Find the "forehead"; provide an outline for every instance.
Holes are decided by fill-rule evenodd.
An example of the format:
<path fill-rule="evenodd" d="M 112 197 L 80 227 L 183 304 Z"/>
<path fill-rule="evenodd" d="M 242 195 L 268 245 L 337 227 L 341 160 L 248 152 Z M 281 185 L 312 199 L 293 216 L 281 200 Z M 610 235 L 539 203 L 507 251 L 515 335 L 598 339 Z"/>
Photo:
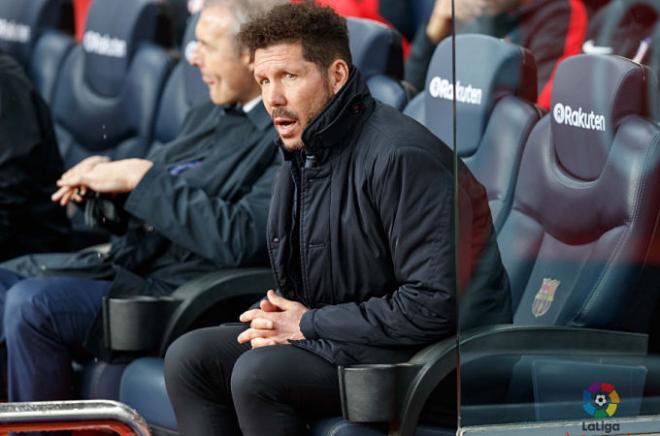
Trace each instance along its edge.
<path fill-rule="evenodd" d="M 218 38 L 229 34 L 229 29 L 232 19 L 230 12 L 225 8 L 221 6 L 215 6 L 206 8 L 201 12 L 199 20 L 195 29 L 195 34 L 197 39 L 207 42 L 211 42 L 210 40 Z"/>
<path fill-rule="evenodd" d="M 287 67 L 299 66 L 308 63 L 303 57 L 302 43 L 296 42 L 294 43 L 282 43 L 263 48 L 257 49 L 254 54 L 254 61 L 255 73 L 264 72 L 271 69 L 277 69 Z"/>

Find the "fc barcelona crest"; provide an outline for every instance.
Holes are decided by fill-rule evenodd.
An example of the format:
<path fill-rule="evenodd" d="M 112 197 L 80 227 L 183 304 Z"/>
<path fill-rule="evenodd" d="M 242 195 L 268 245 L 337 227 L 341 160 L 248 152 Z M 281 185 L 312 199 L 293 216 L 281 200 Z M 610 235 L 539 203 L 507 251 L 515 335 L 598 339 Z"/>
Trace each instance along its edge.
<path fill-rule="evenodd" d="M 540 317 L 546 314 L 550 308 L 554 300 L 555 293 L 560 284 L 559 280 L 544 278 L 542 285 L 535 297 L 532 306 L 532 312 L 535 317 Z"/>

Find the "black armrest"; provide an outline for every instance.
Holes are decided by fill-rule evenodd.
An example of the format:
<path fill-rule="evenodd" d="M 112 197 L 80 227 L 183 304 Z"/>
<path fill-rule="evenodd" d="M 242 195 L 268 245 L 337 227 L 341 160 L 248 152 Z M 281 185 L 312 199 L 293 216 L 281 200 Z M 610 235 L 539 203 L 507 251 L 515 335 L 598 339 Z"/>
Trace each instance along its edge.
<path fill-rule="evenodd" d="M 267 290 L 274 287 L 274 279 L 270 269 L 262 268 L 244 268 L 223 270 L 200 277 L 185 284 L 166 297 L 134 296 L 119 298 L 105 298 L 103 305 L 103 311 L 105 342 L 111 350 L 123 352 L 159 352 L 162 356 L 171 342 L 192 328 L 195 322 L 209 309 L 217 304 L 238 297 L 245 297 L 255 301 L 264 296 Z"/>
<path fill-rule="evenodd" d="M 386 365 L 360 365 L 339 368 L 340 389 L 342 394 L 342 409 L 346 419 L 356 422 L 381 422 L 386 421 L 390 423 L 390 433 L 400 436 L 413 436 L 423 407 L 435 387 L 457 367 L 459 344 L 455 336 L 426 347 L 419 352 L 402 368 L 402 364 Z M 647 350 L 648 336 L 643 334 L 567 327 L 533 327 L 509 325 L 499 325 L 462 332 L 460 338 L 460 362 L 464 364 L 486 356 L 531 354 L 556 356 L 569 353 L 575 356 L 644 356 Z M 387 392 L 382 388 L 374 388 L 381 383 L 387 387 Z"/>
<path fill-rule="evenodd" d="M 190 327 L 201 314 L 210 307 L 225 300 L 240 296 L 253 296 L 255 302 L 266 295 L 267 290 L 276 288 L 273 273 L 269 268 L 243 268 L 220 271 L 203 276 L 180 287 L 172 294 L 173 298 L 181 301 L 170 318 L 162 338 L 160 352 L 163 356 L 167 348 L 175 339 L 190 329 Z"/>

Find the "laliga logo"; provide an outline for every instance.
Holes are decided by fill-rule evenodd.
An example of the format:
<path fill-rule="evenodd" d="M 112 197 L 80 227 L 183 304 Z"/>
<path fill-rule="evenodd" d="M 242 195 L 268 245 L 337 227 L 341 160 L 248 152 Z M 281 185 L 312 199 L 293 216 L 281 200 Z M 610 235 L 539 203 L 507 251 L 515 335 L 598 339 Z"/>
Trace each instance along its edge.
<path fill-rule="evenodd" d="M 84 36 L 83 41 L 83 47 L 85 51 L 99 55 L 120 58 L 125 57 L 127 52 L 126 41 L 111 37 L 107 35 L 102 35 L 93 31 L 87 31 Z"/>
<path fill-rule="evenodd" d="M 0 39 L 6 41 L 22 43 L 26 43 L 30 40 L 31 34 L 31 29 L 29 26 L 14 22 L 3 19 L 0 19 Z"/>
<path fill-rule="evenodd" d="M 429 94 L 433 97 L 452 101 L 454 97 L 453 84 L 446 79 L 443 79 L 439 77 L 434 77 L 429 84 Z M 463 86 L 459 80 L 456 86 L 457 101 L 462 103 L 478 105 L 481 104 L 482 96 L 482 90 L 471 86 L 472 85 Z"/>
<path fill-rule="evenodd" d="M 592 111 L 589 113 L 583 112 L 582 106 L 576 110 L 572 109 L 570 106 L 557 103 L 553 109 L 553 115 L 554 119 L 557 123 L 579 128 L 598 131 L 605 131 L 606 127 L 605 116 L 596 114 Z"/>

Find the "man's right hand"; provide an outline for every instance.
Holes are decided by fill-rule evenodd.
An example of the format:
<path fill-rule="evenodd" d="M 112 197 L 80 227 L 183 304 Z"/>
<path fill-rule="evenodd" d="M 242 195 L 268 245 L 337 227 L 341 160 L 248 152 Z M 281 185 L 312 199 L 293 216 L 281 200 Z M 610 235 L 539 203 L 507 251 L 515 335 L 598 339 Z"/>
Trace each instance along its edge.
<path fill-rule="evenodd" d="M 51 196 L 51 200 L 55 202 L 59 202 L 61 206 L 66 206 L 70 201 L 81 202 L 87 190 L 87 186 L 62 186 Z M 83 160 L 67 171 L 61 176 L 59 181 L 70 179 L 81 175 L 93 170 L 97 164 L 110 162 L 109 158 L 105 156 L 92 156 Z"/>

